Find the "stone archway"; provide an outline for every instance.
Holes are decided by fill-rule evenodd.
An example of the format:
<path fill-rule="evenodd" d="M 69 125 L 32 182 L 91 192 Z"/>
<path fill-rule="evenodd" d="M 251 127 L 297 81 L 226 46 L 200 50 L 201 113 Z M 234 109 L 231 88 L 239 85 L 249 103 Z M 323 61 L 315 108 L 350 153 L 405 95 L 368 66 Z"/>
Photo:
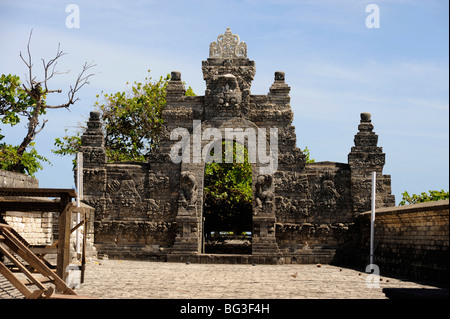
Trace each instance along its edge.
<path fill-rule="evenodd" d="M 252 191 L 253 195 L 252 206 L 252 254 L 276 256 L 278 252 L 275 236 L 275 192 L 274 177 L 266 167 L 272 163 L 263 163 L 257 160 L 258 152 L 265 151 L 270 148 L 271 139 L 269 134 L 254 123 L 243 118 L 229 117 L 228 119 L 220 118 L 213 118 L 208 121 L 193 123 L 193 140 L 186 138 L 184 147 L 194 148 L 197 144 L 197 151 L 201 154 L 191 154 L 196 163 L 181 162 L 180 194 L 178 200 L 178 209 L 177 216 L 178 232 L 176 237 L 173 252 L 181 254 L 198 254 L 202 252 L 203 238 L 203 198 L 205 166 L 209 152 L 218 143 L 222 143 L 222 140 L 235 141 L 246 146 L 248 150 L 249 160 L 252 164 Z M 201 131 L 201 141 L 195 141 Z"/>
<path fill-rule="evenodd" d="M 223 140 L 215 143 L 210 147 L 211 152 L 205 162 L 204 190 L 202 218 L 203 224 L 203 253 L 228 254 L 251 254 L 251 243 L 253 228 L 252 217 L 253 217 L 252 167 L 248 160 L 248 152 L 244 145 L 234 142 Z M 226 162 L 225 152 L 233 148 L 233 161 Z M 217 162 L 218 157 L 212 156 L 216 152 L 221 152 L 221 161 Z"/>
<path fill-rule="evenodd" d="M 253 196 L 252 219 L 252 260 L 278 262 L 277 258 L 282 255 L 285 260 L 309 260 L 311 254 L 327 263 L 339 245 L 337 238 L 348 234 L 355 213 L 370 209 L 370 187 L 372 171 L 377 172 L 377 196 L 380 207 L 394 205 L 394 197 L 391 193 L 391 175 L 383 175 L 385 155 L 377 143 L 378 137 L 373 130 L 370 114 L 363 113 L 347 163 L 325 162 L 306 165 L 306 157 L 298 147 L 289 95 L 290 87 L 285 82 L 285 73 L 277 70 L 267 95 L 252 95 L 250 89 L 256 70 L 254 61 L 247 58 L 247 45 L 228 29 L 210 47 L 209 58 L 201 64 L 206 87 L 204 96 L 187 96 L 180 72 L 173 71 L 166 89 L 166 104 L 162 110 L 163 124 L 158 148 L 152 151 L 146 163 L 109 163 L 107 159 L 102 128 L 98 113 L 93 112 L 81 139 L 84 162 L 84 201 L 95 208 L 95 243 L 99 252 L 118 257 L 126 256 L 176 261 L 195 260 L 194 255 L 201 255 L 204 177 L 205 163 L 202 151 L 216 133 L 221 141 L 227 132 L 233 135 L 230 139 L 241 138 L 247 143 L 252 132 L 257 136 L 252 168 L 252 188 Z M 125 196 L 118 190 L 124 180 L 134 180 L 133 191 Z M 181 158 L 172 150 L 177 146 L 191 151 Z M 123 203 L 124 198 L 134 204 Z M 306 246 L 314 249 L 302 251 Z M 261 135 L 258 130 L 266 130 Z"/>

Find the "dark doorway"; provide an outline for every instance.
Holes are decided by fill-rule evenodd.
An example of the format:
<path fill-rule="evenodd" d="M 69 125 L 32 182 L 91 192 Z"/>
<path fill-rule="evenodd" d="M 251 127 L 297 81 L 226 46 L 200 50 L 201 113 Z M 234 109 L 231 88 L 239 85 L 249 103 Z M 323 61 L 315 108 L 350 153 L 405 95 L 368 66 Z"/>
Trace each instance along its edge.
<path fill-rule="evenodd" d="M 203 217 L 204 223 L 203 227 L 204 233 L 204 253 L 227 254 L 251 254 L 252 249 L 251 245 L 252 231 L 252 169 L 251 165 L 248 161 L 248 156 L 246 148 L 242 145 L 238 143 L 229 141 L 222 141 L 222 150 L 212 149 L 210 155 L 213 156 L 215 151 L 222 151 L 222 163 L 207 163 L 205 167 Z M 226 150 L 230 150 L 233 145 L 233 162 L 225 157 Z"/>

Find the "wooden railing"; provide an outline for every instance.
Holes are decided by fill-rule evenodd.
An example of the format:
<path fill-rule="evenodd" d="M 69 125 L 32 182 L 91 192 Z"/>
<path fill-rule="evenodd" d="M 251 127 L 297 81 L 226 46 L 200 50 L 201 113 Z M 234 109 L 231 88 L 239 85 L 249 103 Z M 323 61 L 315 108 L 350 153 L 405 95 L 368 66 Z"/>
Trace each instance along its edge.
<path fill-rule="evenodd" d="M 59 213 L 58 240 L 50 245 L 31 245 L 9 225 L 3 220 L 0 224 L 0 252 L 23 274 L 27 277 L 28 284 L 35 285 L 38 289 L 33 292 L 29 290 L 23 282 L 17 278 L 11 270 L 0 261 L 0 272 L 27 298 L 51 298 L 77 294 L 66 284 L 68 274 L 67 270 L 71 261 L 70 246 L 70 234 L 84 224 L 83 248 L 81 258 L 81 278 L 83 282 L 86 260 L 87 217 L 89 213 L 93 212 L 93 208 L 82 203 L 78 208 L 72 200 L 77 196 L 74 189 L 24 188 L 0 188 L 0 214 L 8 211 L 21 212 L 52 212 Z M 38 272 L 44 277 L 44 281 L 54 283 L 55 289 L 45 288 L 37 278 L 33 276 L 33 272 Z M 46 254 L 55 253 L 55 248 L 57 253 L 56 268 L 45 259 Z M 82 218 L 80 223 L 72 228 L 72 212 L 79 212 Z M 20 256 L 27 263 L 25 264 L 17 258 L 13 254 Z M 54 294 L 54 289 L 61 294 Z"/>

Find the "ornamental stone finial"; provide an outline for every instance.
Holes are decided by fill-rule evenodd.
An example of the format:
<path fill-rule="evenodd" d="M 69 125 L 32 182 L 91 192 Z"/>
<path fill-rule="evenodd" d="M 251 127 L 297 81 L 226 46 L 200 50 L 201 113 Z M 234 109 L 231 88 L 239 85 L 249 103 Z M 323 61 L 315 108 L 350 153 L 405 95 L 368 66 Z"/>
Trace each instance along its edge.
<path fill-rule="evenodd" d="M 366 113 L 362 113 L 360 114 L 361 122 L 369 122 L 370 124 L 371 120 L 371 113 L 364 112 Z"/>
<path fill-rule="evenodd" d="M 218 36 L 217 41 L 210 44 L 209 57 L 212 58 L 219 58 L 228 59 L 239 58 L 243 58 L 247 57 L 247 44 L 242 41 L 241 43 L 239 36 L 232 33 L 230 28 L 226 28 L 225 34 Z"/>

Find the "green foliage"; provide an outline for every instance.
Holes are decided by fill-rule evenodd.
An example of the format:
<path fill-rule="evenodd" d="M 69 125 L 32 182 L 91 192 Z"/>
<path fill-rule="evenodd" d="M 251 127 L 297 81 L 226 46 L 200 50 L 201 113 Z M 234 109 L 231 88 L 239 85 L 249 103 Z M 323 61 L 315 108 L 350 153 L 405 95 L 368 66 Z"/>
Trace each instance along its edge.
<path fill-rule="evenodd" d="M 310 151 L 307 146 L 306 148 L 305 146 L 305 149 L 301 151 L 303 152 L 303 153 L 306 157 L 306 164 L 313 163 L 315 162 L 315 159 L 311 158 Z"/>
<path fill-rule="evenodd" d="M 186 91 L 185 96 L 196 96 L 196 95 L 191 87 L 189 86 L 187 90 Z"/>
<path fill-rule="evenodd" d="M 415 194 L 409 195 L 407 191 L 401 194 L 403 195 L 402 201 L 400 201 L 399 205 L 413 204 L 426 202 L 442 200 L 449 199 L 449 191 L 445 192 L 444 190 L 438 191 L 434 190 L 430 190 L 428 195 L 426 192 L 423 192 L 419 195 Z"/>
<path fill-rule="evenodd" d="M 34 177 L 36 172 L 43 169 L 42 162 L 46 162 L 51 164 L 49 160 L 43 156 L 39 155 L 34 147 L 34 143 L 30 143 L 30 146 L 32 146 L 31 150 L 24 152 L 20 158 L 17 154 L 18 146 L 14 146 L 4 143 L 0 143 L 0 168 L 4 170 L 15 171 L 20 173 L 27 174 Z M 18 164 L 20 170 L 11 169 L 17 167 Z"/>
<path fill-rule="evenodd" d="M 18 75 L 8 75 L 2 74 L 0 77 L 0 116 L 2 124 L 9 124 L 10 126 L 14 126 L 20 123 L 20 115 L 25 115 L 24 112 L 29 108 L 35 105 L 36 101 L 30 97 L 22 87 L 22 83 Z M 5 137 L 1 133 L 1 127 L 0 129 L 0 141 Z"/>
<path fill-rule="evenodd" d="M 8 75 L 2 74 L 0 78 L 0 115 L 1 123 L 7 125 L 14 126 L 20 123 L 20 116 L 26 116 L 32 113 L 36 103 L 34 99 L 30 97 L 22 87 L 20 78 L 16 75 Z M 39 170 L 43 169 L 42 162 L 46 162 L 51 164 L 48 159 L 38 154 L 34 147 L 34 143 L 29 144 L 32 148 L 21 155 L 18 154 L 18 146 L 11 145 L 4 142 L 0 144 L 0 168 L 4 170 L 13 171 L 26 174 L 33 176 Z M 0 130 L 0 142 L 5 136 L 1 134 L 1 127 Z M 41 109 L 40 114 L 45 112 Z"/>
<path fill-rule="evenodd" d="M 134 82 L 129 92 L 118 92 L 114 94 L 104 94 L 104 103 L 96 102 L 96 106 L 101 110 L 101 118 L 105 127 L 105 143 L 107 155 L 110 161 L 136 161 L 141 162 L 145 161 L 145 156 L 157 145 L 159 141 L 158 137 L 163 123 L 162 116 L 162 110 L 166 102 L 166 89 L 169 79 L 168 75 L 164 78 L 161 76 L 158 81 L 151 83 L 151 77 L 145 78 L 146 83 Z"/>
<path fill-rule="evenodd" d="M 76 134 L 71 136 L 67 135 L 67 129 L 65 129 L 66 134 L 64 137 L 60 138 L 56 138 L 54 145 L 58 148 L 55 150 L 52 149 L 52 153 L 63 156 L 68 155 L 74 155 L 73 164 L 74 169 L 76 166 L 76 155 L 79 150 L 80 150 L 81 144 L 81 133 L 80 131 L 76 132 Z"/>
<path fill-rule="evenodd" d="M 20 121 L 19 115 L 27 109 L 27 108 L 35 105 L 36 101 L 28 95 L 21 85 L 22 83 L 19 76 L 10 74 L 8 75 L 2 74 L 0 77 L 0 115 L 2 118 L 2 124 L 9 124 L 13 126 L 19 123 Z"/>
<path fill-rule="evenodd" d="M 236 234 L 251 230 L 252 214 L 252 172 L 251 165 L 248 161 L 247 151 L 243 145 L 233 142 L 233 163 L 209 163 L 205 166 L 204 203 L 205 229 L 207 233 L 213 231 L 232 231 Z M 224 162 L 226 145 L 232 142 L 222 142 L 222 158 Z M 236 163 L 236 157 L 243 153 L 244 155 L 244 163 Z"/>
<path fill-rule="evenodd" d="M 135 81 L 127 91 L 119 92 L 112 94 L 102 94 L 103 102 L 96 101 L 95 105 L 100 111 L 105 134 L 105 150 L 109 161 L 113 162 L 117 161 L 122 162 L 126 161 L 145 162 L 147 157 L 150 153 L 159 143 L 159 135 L 163 124 L 162 111 L 166 103 L 166 90 L 170 76 L 169 74 L 164 77 L 161 76 L 157 81 L 152 81 L 151 76 L 146 77 L 144 83 Z M 79 151 L 81 144 L 81 131 L 70 137 L 67 133 L 64 137 L 55 139 L 55 149 L 51 151 L 61 156 L 68 155 L 74 155 Z M 186 90 L 186 96 L 196 96 L 191 87 Z M 97 100 L 100 96 L 101 95 L 97 95 Z"/>

